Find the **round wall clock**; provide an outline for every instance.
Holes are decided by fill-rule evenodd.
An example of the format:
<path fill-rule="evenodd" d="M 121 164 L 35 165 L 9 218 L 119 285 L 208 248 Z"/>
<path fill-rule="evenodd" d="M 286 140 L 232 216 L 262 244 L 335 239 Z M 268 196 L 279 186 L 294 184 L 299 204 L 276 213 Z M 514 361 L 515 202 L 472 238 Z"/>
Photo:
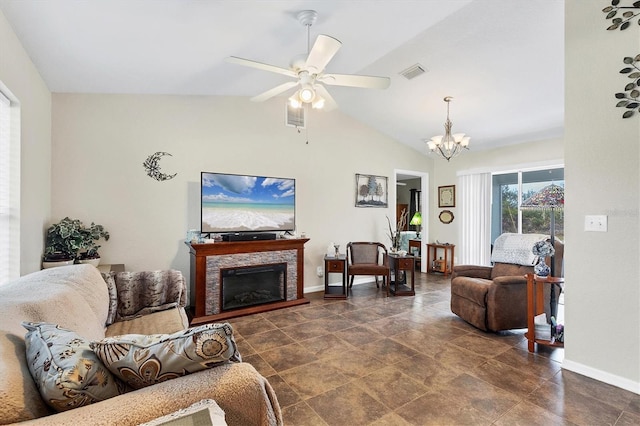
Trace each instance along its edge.
<path fill-rule="evenodd" d="M 439 215 L 439 219 L 442 223 L 447 224 L 451 223 L 454 219 L 454 217 L 453 213 L 449 210 L 443 210 Z"/>

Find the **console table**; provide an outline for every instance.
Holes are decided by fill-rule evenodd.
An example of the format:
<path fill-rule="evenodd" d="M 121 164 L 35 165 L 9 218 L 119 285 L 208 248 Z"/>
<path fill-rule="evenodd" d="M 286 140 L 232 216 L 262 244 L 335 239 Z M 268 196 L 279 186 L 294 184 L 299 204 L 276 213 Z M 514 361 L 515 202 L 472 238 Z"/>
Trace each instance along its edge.
<path fill-rule="evenodd" d="M 446 276 L 452 273 L 454 264 L 454 253 L 455 245 L 451 244 L 427 244 L 427 273 L 439 272 L 444 274 Z M 444 253 L 444 257 L 437 258 L 438 256 L 438 250 L 442 250 Z"/>
<path fill-rule="evenodd" d="M 338 257 L 325 255 L 324 260 L 324 266 L 325 274 L 324 280 L 325 288 L 324 299 L 347 299 L 346 278 L 346 255 L 339 255 Z M 331 285 L 330 286 L 328 277 L 330 273 L 339 273 L 342 277 L 341 286 Z"/>
<path fill-rule="evenodd" d="M 309 303 L 309 300 L 304 297 L 304 245 L 309 239 L 285 239 L 221 242 L 197 244 L 187 242 L 190 254 L 190 303 L 192 319 L 190 323 L 192 326 L 236 317 Z M 287 268 L 291 270 L 292 283 L 286 283 L 288 290 L 286 300 L 226 311 L 222 311 L 216 306 L 221 304 L 221 294 L 220 289 L 223 268 L 231 265 L 241 267 L 260 264 L 259 257 L 267 259 L 261 263 L 276 263 L 271 258 L 276 259 L 280 262 L 287 262 Z M 224 267 L 219 265 L 224 262 Z"/>

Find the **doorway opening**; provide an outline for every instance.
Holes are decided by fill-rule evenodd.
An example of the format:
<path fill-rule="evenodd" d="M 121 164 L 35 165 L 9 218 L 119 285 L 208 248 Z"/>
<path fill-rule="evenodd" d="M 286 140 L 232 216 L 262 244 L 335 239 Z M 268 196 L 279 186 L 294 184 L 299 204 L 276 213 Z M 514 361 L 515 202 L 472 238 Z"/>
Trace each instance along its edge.
<path fill-rule="evenodd" d="M 400 216 L 403 210 L 407 216 L 407 225 L 405 230 L 412 241 L 415 247 L 419 232 L 419 247 L 420 271 L 426 273 L 426 245 L 428 241 L 429 208 L 428 179 L 428 173 L 416 171 L 402 170 L 395 170 L 396 199 L 394 223 L 397 223 Z M 415 216 L 416 211 L 420 213 L 421 221 L 421 225 L 411 225 L 410 222 Z"/>

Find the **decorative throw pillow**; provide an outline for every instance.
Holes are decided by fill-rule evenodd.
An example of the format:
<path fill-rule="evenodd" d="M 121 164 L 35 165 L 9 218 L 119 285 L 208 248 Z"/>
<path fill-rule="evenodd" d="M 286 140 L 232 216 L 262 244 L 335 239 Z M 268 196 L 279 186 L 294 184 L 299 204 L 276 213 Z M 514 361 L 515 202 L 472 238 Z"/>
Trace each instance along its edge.
<path fill-rule="evenodd" d="M 25 337 L 26 355 L 29 370 L 45 402 L 56 411 L 64 411 L 107 399 L 118 395 L 124 391 L 124 386 L 116 381 L 113 376 L 97 357 L 90 347 L 88 342 L 74 332 L 49 323 L 21 322 L 28 331 Z"/>
<path fill-rule="evenodd" d="M 207 324 L 178 332 L 170 335 L 166 334 L 145 335 L 133 334 L 109 337 L 99 341 L 92 342 L 91 347 L 111 372 L 133 388 L 137 389 L 219 365 L 231 361 L 240 362 L 241 358 L 234 339 L 231 325 L 227 323 Z"/>
<path fill-rule="evenodd" d="M 111 271 L 109 272 L 102 272 L 101 274 L 107 286 L 109 295 L 109 309 L 107 318 L 106 323 L 107 326 L 113 324 L 116 318 L 117 311 L 118 305 L 118 297 L 116 284 L 115 279 L 115 272 Z"/>

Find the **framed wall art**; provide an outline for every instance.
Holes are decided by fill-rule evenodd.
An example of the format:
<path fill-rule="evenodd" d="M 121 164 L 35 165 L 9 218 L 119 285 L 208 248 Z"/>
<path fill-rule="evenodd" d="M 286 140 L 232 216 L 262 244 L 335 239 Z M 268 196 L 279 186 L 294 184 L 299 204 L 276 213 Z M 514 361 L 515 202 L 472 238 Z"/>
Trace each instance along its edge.
<path fill-rule="evenodd" d="M 455 207 L 455 185 L 451 185 L 447 186 L 438 186 L 438 208 L 451 207 Z"/>
<path fill-rule="evenodd" d="M 383 176 L 368 175 L 362 174 L 356 174 L 356 198 L 355 207 L 367 207 L 388 208 L 388 178 Z"/>

